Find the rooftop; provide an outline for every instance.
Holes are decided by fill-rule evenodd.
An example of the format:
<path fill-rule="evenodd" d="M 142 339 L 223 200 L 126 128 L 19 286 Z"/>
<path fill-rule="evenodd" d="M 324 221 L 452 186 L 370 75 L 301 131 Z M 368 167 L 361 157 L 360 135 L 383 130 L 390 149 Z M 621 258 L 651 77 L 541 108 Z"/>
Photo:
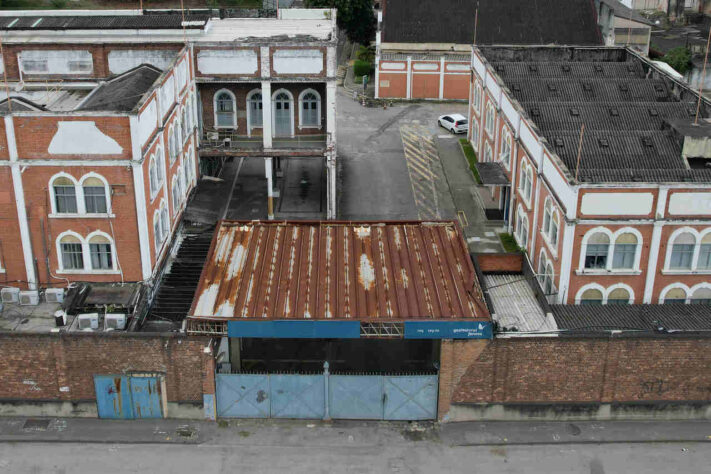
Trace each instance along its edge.
<path fill-rule="evenodd" d="M 133 109 L 162 73 L 160 69 L 148 64 L 142 64 L 103 83 L 93 91 L 77 110 L 84 111 L 122 111 L 127 112 Z"/>
<path fill-rule="evenodd" d="M 474 39 L 474 22 L 477 15 L 476 44 L 552 44 L 601 45 L 602 41 L 597 24 L 597 18 L 593 0 L 538 0 L 534 2 L 515 0 L 450 0 L 444 4 L 438 0 L 386 0 L 383 16 L 383 42 L 394 43 L 440 43 L 471 44 Z"/>
<path fill-rule="evenodd" d="M 644 305 L 552 305 L 550 307 L 559 329 L 566 332 L 582 333 L 621 330 L 628 331 L 637 331 L 643 333 L 667 333 L 711 331 L 711 306 L 700 304 L 646 304 Z"/>
<path fill-rule="evenodd" d="M 496 47 L 480 47 L 481 51 L 528 117 L 548 141 L 550 151 L 558 155 L 572 175 L 578 170 L 578 180 L 592 182 L 657 181 L 669 182 L 684 181 L 711 182 L 711 170 L 690 170 L 682 154 L 683 139 L 672 125 L 685 120 L 689 125 L 695 120 L 697 95 L 659 71 L 646 61 L 624 49 L 618 48 Z M 704 102 L 699 113 L 702 120 L 709 116 L 708 105 Z M 578 169 L 578 146 L 583 123 L 585 125 Z"/>
<path fill-rule="evenodd" d="M 336 26 L 330 11 L 326 9 L 300 9 L 295 13 L 285 14 L 280 18 L 266 16 L 242 14 L 238 10 L 236 17 L 216 18 L 208 14 L 186 14 L 184 24 L 179 10 L 159 13 L 134 11 L 122 14 L 105 14 L 102 10 L 84 11 L 80 15 L 68 16 L 62 11 L 43 11 L 41 17 L 31 11 L 0 12 L 0 30 L 4 31 L 3 42 L 7 44 L 40 43 L 111 43 L 183 43 L 186 39 L 191 42 L 208 43 L 241 42 L 256 43 L 265 42 L 327 42 L 336 40 Z"/>
<path fill-rule="evenodd" d="M 398 321 L 412 319 L 484 320 L 489 318 L 461 230 L 456 223 L 449 221 L 425 222 L 326 222 L 223 221 L 216 231 L 190 312 L 192 319 L 353 319 L 369 321 Z"/>
<path fill-rule="evenodd" d="M 493 305 L 492 319 L 498 323 L 500 331 L 541 332 L 553 331 L 557 329 L 555 323 L 550 316 L 546 314 L 531 285 L 531 280 L 522 274 L 508 273 L 504 274 L 484 274 L 484 284 Z"/>

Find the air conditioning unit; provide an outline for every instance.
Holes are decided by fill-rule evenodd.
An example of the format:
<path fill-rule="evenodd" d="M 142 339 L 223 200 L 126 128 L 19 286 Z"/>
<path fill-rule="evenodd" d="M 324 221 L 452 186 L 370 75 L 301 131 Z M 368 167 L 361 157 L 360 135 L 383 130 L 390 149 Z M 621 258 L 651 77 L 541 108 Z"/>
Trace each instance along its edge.
<path fill-rule="evenodd" d="M 99 325 L 99 317 L 98 313 L 85 313 L 77 315 L 78 325 L 78 329 L 83 330 L 93 330 L 98 329 Z"/>
<path fill-rule="evenodd" d="M 63 310 L 59 310 L 54 313 L 55 323 L 56 327 L 61 327 L 66 325 L 66 314 Z"/>
<path fill-rule="evenodd" d="M 31 306 L 29 305 L 35 306 L 39 304 L 39 292 L 36 290 L 32 290 L 30 291 L 21 291 L 19 294 L 19 301 L 20 305 Z"/>
<path fill-rule="evenodd" d="M 106 313 L 104 318 L 105 326 L 105 331 L 114 330 L 124 330 L 126 325 L 126 315 L 119 313 Z"/>
<path fill-rule="evenodd" d="M 210 140 L 219 140 L 219 133 L 217 132 L 207 132 L 207 139 Z"/>
<path fill-rule="evenodd" d="M 51 288 L 45 290 L 45 301 L 48 303 L 62 303 L 64 295 L 64 290 L 60 288 Z"/>
<path fill-rule="evenodd" d="M 7 288 L 1 288 L 0 293 L 1 299 L 3 303 L 19 303 L 19 298 L 20 288 L 13 288 L 9 287 Z"/>

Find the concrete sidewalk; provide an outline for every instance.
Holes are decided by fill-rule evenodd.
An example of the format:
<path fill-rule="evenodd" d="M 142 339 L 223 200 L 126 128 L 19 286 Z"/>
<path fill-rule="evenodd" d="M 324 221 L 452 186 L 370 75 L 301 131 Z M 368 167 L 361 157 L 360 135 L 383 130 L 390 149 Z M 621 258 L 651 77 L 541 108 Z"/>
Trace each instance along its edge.
<path fill-rule="evenodd" d="M 434 443 L 452 447 L 464 446 L 550 445 L 581 444 L 671 442 L 711 442 L 711 424 L 707 421 L 664 421 L 658 422 L 634 421 L 594 422 L 473 422 L 440 424 L 429 422 L 338 421 L 326 422 L 315 420 L 231 420 L 218 423 L 202 421 L 178 420 L 108 420 L 73 418 L 14 418 L 0 418 L 0 442 L 110 443 L 115 444 L 185 444 L 246 446 L 339 447 L 405 446 L 415 443 Z"/>

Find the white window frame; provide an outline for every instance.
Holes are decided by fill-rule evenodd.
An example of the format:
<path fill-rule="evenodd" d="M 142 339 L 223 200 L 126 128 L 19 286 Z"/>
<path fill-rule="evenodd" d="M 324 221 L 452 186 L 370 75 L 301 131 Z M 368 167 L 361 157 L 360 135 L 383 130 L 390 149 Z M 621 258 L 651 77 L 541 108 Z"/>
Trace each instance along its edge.
<path fill-rule="evenodd" d="M 691 227 L 681 227 L 673 232 L 669 237 L 666 250 L 665 263 L 662 272 L 664 274 L 692 274 L 711 275 L 711 270 L 698 270 L 698 262 L 700 253 L 701 243 L 706 236 L 711 233 L 711 227 L 700 231 Z M 684 233 L 688 233 L 694 236 L 695 240 L 694 246 L 694 250 L 690 269 L 671 269 L 670 265 L 673 247 L 676 238 Z"/>
<path fill-rule="evenodd" d="M 545 198 L 543 209 L 543 215 L 540 232 L 544 239 L 548 248 L 557 259 L 558 245 L 560 241 L 560 228 L 561 214 L 554 202 L 553 198 L 550 195 Z M 553 232 L 554 222 L 557 222 L 556 235 L 556 243 L 553 242 Z M 548 225 L 546 229 L 546 216 L 548 214 Z"/>
<path fill-rule="evenodd" d="M 700 289 L 707 289 L 711 290 L 711 283 L 707 282 L 702 282 L 690 287 L 682 283 L 678 282 L 677 283 L 673 283 L 667 286 L 660 292 L 659 303 L 664 304 L 667 295 L 671 290 L 676 289 L 680 289 L 684 290 L 685 294 L 685 304 L 691 304 L 691 301 L 695 292 Z"/>
<path fill-rule="evenodd" d="M 471 121 L 472 126 L 472 130 L 470 143 L 474 151 L 478 154 L 479 147 L 478 147 L 480 139 L 480 127 L 479 118 Z"/>
<path fill-rule="evenodd" d="M 289 97 L 290 109 L 290 136 L 294 137 L 295 133 L 294 128 L 295 120 L 294 113 L 295 115 L 294 106 L 294 97 L 291 91 L 284 88 L 280 88 L 272 93 L 272 102 L 271 100 L 272 113 L 271 117 L 272 123 L 272 133 L 275 137 L 276 131 L 276 97 L 281 93 L 285 93 Z M 280 138 L 288 138 L 286 137 L 277 137 Z"/>
<path fill-rule="evenodd" d="M 322 101 L 321 94 L 313 88 L 309 88 L 304 90 L 298 95 L 299 118 L 299 129 L 316 129 L 320 130 L 322 127 L 322 117 L 321 113 L 322 107 Z M 315 95 L 317 99 L 317 125 L 304 125 L 302 118 L 304 96 L 308 93 L 311 93 Z"/>
<path fill-rule="evenodd" d="M 503 124 L 502 129 L 500 148 L 499 159 L 504 165 L 507 170 L 510 170 L 511 157 L 513 150 L 513 138 L 508 126 L 504 125 Z M 506 152 L 506 148 L 508 148 L 508 152 Z"/>
<path fill-rule="evenodd" d="M 644 246 L 644 240 L 640 231 L 632 227 L 623 227 L 613 232 L 606 227 L 598 226 L 587 231 L 583 237 L 581 244 L 581 248 L 578 268 L 576 274 L 603 274 L 638 275 L 641 273 L 640 264 L 642 250 Z M 637 244 L 635 254 L 633 269 L 613 269 L 613 264 L 615 243 L 619 236 L 627 233 L 631 233 L 635 235 L 637 239 Z M 585 269 L 585 260 L 588 242 L 592 236 L 597 233 L 604 233 L 609 239 L 607 259 L 605 269 Z M 649 270 L 654 272 L 654 269 Z"/>
<path fill-rule="evenodd" d="M 213 120 L 214 118 L 213 127 L 216 129 L 227 129 L 236 130 L 238 129 L 237 110 L 237 103 L 235 94 L 231 90 L 224 88 L 215 92 L 213 96 Z M 218 125 L 218 110 L 217 108 L 218 96 L 222 94 L 223 92 L 228 94 L 231 97 L 233 105 L 233 126 L 222 126 Z"/>
<path fill-rule="evenodd" d="M 493 160 L 493 153 L 492 148 L 488 141 L 484 141 L 484 151 L 482 159 L 482 162 L 492 162 Z"/>
<path fill-rule="evenodd" d="M 521 159 L 521 164 L 519 170 L 518 190 L 522 200 L 530 211 L 531 208 L 531 202 L 533 191 L 533 169 L 526 159 Z"/>
<path fill-rule="evenodd" d="M 575 298 L 575 304 L 580 306 L 583 293 L 589 289 L 593 289 L 601 291 L 602 297 L 602 304 L 607 305 L 609 296 L 615 289 L 625 289 L 629 295 L 629 304 L 633 304 L 635 300 L 635 293 L 631 286 L 624 283 L 616 283 L 606 288 L 598 283 L 589 283 L 582 286 L 577 292 Z"/>
<path fill-rule="evenodd" d="M 115 242 L 107 233 L 97 230 L 92 232 L 85 238 L 75 231 L 68 230 L 59 234 L 55 241 L 55 247 L 57 258 L 57 268 L 56 273 L 64 275 L 81 274 L 108 275 L 121 273 L 117 268 L 117 254 Z M 105 237 L 109 242 L 111 246 L 112 258 L 112 269 L 105 269 L 95 270 L 91 268 L 91 256 L 89 244 L 91 239 L 97 236 Z M 64 269 L 61 246 L 62 239 L 68 236 L 73 236 L 79 240 L 82 248 L 83 269 Z"/>
<path fill-rule="evenodd" d="M 479 80 L 477 78 L 474 88 L 472 104 L 472 107 L 478 118 L 481 114 L 481 105 L 483 93 L 483 89 Z"/>
<path fill-rule="evenodd" d="M 111 190 L 107 180 L 101 175 L 95 172 L 90 172 L 85 174 L 78 180 L 71 175 L 65 172 L 59 172 L 52 176 L 49 180 L 50 206 L 51 212 L 48 217 L 51 218 L 96 218 L 115 217 L 112 211 Z M 87 213 L 84 198 L 83 183 L 89 178 L 97 178 L 104 184 L 107 213 Z M 56 207 L 56 198 L 53 184 L 56 178 L 67 178 L 73 182 L 74 186 L 77 211 L 76 213 L 58 213 Z"/>
<path fill-rule="evenodd" d="M 484 126 L 486 134 L 491 138 L 495 137 L 494 136 L 495 128 L 495 108 L 491 102 L 487 102 L 486 108 L 485 121 L 485 126 Z"/>
<path fill-rule="evenodd" d="M 246 97 L 246 109 L 248 135 L 251 136 L 251 131 L 254 129 L 263 129 L 263 124 L 264 114 L 262 108 L 262 125 L 253 125 L 252 120 L 252 108 L 251 106 L 252 102 L 256 102 L 252 97 L 256 94 L 262 94 L 261 88 L 257 88 L 251 90 Z M 263 95 L 261 101 L 263 104 Z"/>
<path fill-rule="evenodd" d="M 528 243 L 530 239 L 530 225 L 527 212 L 523 208 L 520 204 L 517 208 L 516 227 L 514 235 L 520 246 L 526 251 L 528 247 Z M 522 227 L 525 227 L 526 233 L 526 238 L 524 241 L 522 234 Z"/>

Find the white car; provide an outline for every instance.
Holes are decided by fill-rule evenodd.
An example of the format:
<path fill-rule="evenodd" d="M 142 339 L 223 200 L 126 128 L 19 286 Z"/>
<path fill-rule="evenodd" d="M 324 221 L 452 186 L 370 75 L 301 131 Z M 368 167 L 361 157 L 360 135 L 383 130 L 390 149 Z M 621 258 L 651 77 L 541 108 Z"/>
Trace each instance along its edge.
<path fill-rule="evenodd" d="M 466 133 L 468 130 L 468 122 L 467 118 L 460 114 L 451 114 L 447 115 L 440 116 L 438 120 L 438 124 L 442 127 L 448 130 L 452 133 Z"/>

